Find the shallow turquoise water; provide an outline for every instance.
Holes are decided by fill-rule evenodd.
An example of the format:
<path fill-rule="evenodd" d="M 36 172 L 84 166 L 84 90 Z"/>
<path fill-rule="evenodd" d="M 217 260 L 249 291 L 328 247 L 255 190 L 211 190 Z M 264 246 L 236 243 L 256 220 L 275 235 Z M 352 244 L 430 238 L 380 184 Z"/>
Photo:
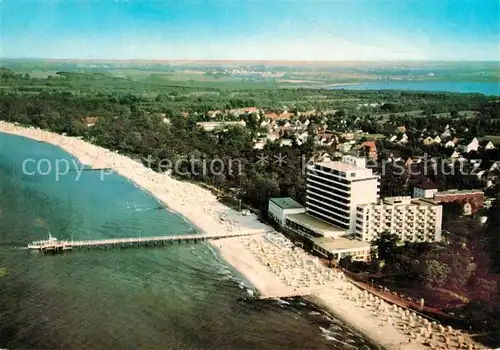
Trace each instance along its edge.
<path fill-rule="evenodd" d="M 68 154 L 51 145 L 0 133 L 0 265 L 8 269 L 8 276 L 0 277 L 0 348 L 20 349 L 311 349 L 374 348 L 336 319 L 317 312 L 314 307 L 296 299 L 288 302 L 247 300 L 248 288 L 236 272 L 221 260 L 209 245 L 172 245 L 156 248 L 133 248 L 121 250 L 85 250 L 56 255 L 45 255 L 21 249 L 30 241 L 46 238 L 49 231 L 59 239 L 80 239 L 163 235 L 196 232 L 184 219 L 171 213 L 151 197 L 120 176 L 110 174 L 101 181 L 99 172 L 84 172 L 79 181 L 75 181 L 76 173 L 70 172 L 57 181 L 53 172 L 45 176 L 22 174 L 23 160 L 47 158 L 54 165 L 56 159 L 72 159 Z"/>

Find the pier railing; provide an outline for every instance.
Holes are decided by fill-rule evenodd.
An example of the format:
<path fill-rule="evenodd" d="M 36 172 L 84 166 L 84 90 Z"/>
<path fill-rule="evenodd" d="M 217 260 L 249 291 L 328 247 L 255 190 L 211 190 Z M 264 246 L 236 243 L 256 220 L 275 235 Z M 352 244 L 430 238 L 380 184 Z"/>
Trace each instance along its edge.
<path fill-rule="evenodd" d="M 120 238 L 93 240 L 69 241 L 61 241 L 55 240 L 51 241 L 47 241 L 35 247 L 37 248 L 30 247 L 28 248 L 44 251 L 58 251 L 71 250 L 75 248 L 87 248 L 100 247 L 107 248 L 120 247 L 159 245 L 169 243 L 174 243 L 191 242 L 195 243 L 207 240 L 213 240 L 227 238 L 244 236 L 267 233 L 272 231 L 261 230 L 263 231 L 255 231 L 243 232 L 232 234 L 197 234 L 175 235 L 164 236 L 144 237 Z"/>

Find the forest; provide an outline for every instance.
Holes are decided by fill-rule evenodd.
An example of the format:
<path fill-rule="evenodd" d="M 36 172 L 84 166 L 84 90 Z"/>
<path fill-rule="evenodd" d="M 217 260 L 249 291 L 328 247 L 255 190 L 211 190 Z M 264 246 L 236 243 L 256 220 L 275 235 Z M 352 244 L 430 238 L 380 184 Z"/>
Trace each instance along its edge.
<path fill-rule="evenodd" d="M 254 115 L 242 115 L 248 126 L 208 132 L 198 127 L 195 122 L 207 120 L 206 113 L 209 110 L 256 106 L 266 110 L 315 110 L 318 114 L 311 117 L 311 121 L 326 120 L 329 130 L 339 133 L 359 129 L 372 133 L 377 132 L 388 133 L 397 126 L 406 125 L 410 142 L 396 151 L 406 156 L 427 152 L 431 155 L 442 155 L 443 150 L 437 147 L 422 148 L 416 141 L 415 130 L 438 130 L 447 124 L 453 125 L 459 132 L 500 134 L 500 105 L 494 98 L 478 94 L 432 93 L 388 91 L 362 91 L 295 89 L 251 90 L 225 90 L 181 87 L 151 84 L 110 77 L 100 73 L 87 73 L 61 72 L 43 79 L 2 69 L 0 73 L 1 80 L 0 101 L 0 119 L 34 126 L 73 136 L 81 136 L 93 143 L 138 158 L 153 158 L 152 164 L 158 169 L 159 161 L 167 159 L 172 163 L 179 159 L 221 159 L 225 163 L 235 159 L 241 161 L 243 172 L 212 175 L 186 169 L 180 169 L 184 178 L 203 182 L 222 190 L 236 190 L 243 201 L 265 212 L 268 198 L 272 196 L 290 196 L 302 201 L 305 195 L 304 164 L 320 152 L 334 149 L 316 146 L 311 136 L 304 144 L 280 147 L 277 142 L 269 142 L 263 150 L 255 150 L 252 145 L 260 129 Z M 392 191 L 404 191 L 404 175 L 397 177 L 382 178 L 383 195 L 390 195 Z M 281 166 L 272 161 L 261 165 L 257 160 L 262 155 L 274 160 L 280 153 L 287 161 Z M 382 158 L 395 149 L 382 140 L 377 143 Z M 97 123 L 90 128 L 84 123 L 87 117 L 97 117 Z M 458 111 L 476 111 L 474 117 L 460 117 Z M 414 110 L 421 111 L 417 117 L 405 112 Z M 448 117 L 438 117 L 433 113 L 448 113 Z M 450 186 L 461 179 L 450 179 Z M 377 107 L 364 107 L 373 103 Z"/>

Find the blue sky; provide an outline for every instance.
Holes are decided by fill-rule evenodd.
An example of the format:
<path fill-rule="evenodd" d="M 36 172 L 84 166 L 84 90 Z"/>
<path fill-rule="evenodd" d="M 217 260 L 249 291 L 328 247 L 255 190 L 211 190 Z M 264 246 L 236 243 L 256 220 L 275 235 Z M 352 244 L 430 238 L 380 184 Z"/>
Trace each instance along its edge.
<path fill-rule="evenodd" d="M 215 1 L 65 0 L 0 0 L 1 57 L 109 59 L 189 59 L 272 60 L 396 60 L 413 59 L 436 60 L 500 60 L 500 47 L 499 0 L 454 1 L 440 0 L 421 1 L 395 0 L 378 1 L 374 0 L 312 1 L 233 1 L 223 0 Z"/>

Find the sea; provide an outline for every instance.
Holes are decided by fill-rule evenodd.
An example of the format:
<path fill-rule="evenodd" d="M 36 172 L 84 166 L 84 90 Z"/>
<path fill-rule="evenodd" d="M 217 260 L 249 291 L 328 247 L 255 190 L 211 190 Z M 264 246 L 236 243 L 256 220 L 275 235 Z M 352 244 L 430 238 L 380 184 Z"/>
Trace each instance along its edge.
<path fill-rule="evenodd" d="M 75 170 L 79 162 L 61 149 L 46 143 L 0 133 L 0 349 L 68 350 L 73 349 L 218 349 L 287 349 L 379 349 L 374 344 L 333 315 L 300 298 L 265 300 L 253 299 L 254 289 L 207 244 L 173 244 L 164 247 L 78 250 L 61 254 L 44 254 L 23 248 L 31 241 L 45 239 L 51 234 L 60 240 L 167 235 L 197 233 L 196 229 L 182 217 L 171 212 L 155 199 L 126 179 L 115 174 L 104 176 L 98 171 L 84 171 L 79 178 Z M 56 176 L 56 165 L 66 175 Z M 71 164 L 67 173 L 64 164 Z"/>
<path fill-rule="evenodd" d="M 473 93 L 481 93 L 487 95 L 496 96 L 500 95 L 500 82 L 429 82 L 407 81 L 381 81 L 379 82 L 374 82 L 346 85 L 337 85 L 331 88 L 334 89 L 359 90 L 398 90 L 417 91 L 440 92 Z"/>

